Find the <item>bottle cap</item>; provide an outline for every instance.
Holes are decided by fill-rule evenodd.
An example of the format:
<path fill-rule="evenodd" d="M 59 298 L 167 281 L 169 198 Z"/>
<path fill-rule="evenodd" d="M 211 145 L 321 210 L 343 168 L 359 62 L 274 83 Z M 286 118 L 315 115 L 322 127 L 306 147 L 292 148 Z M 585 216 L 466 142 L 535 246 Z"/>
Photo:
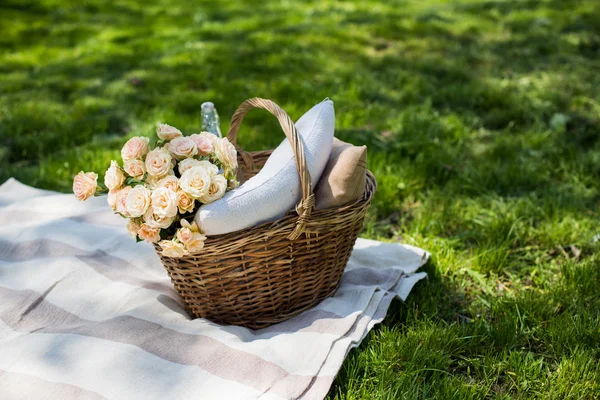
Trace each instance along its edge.
<path fill-rule="evenodd" d="M 204 102 L 203 104 L 202 102 L 201 108 L 203 111 L 208 112 L 213 111 L 215 108 L 213 103 L 211 102 Z"/>

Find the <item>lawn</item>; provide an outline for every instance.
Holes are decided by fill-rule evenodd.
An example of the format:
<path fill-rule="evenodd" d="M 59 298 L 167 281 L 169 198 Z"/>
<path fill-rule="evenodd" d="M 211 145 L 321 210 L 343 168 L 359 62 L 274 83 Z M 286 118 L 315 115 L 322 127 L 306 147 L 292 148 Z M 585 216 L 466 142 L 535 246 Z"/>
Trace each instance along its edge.
<path fill-rule="evenodd" d="M 369 167 L 377 177 L 379 188 L 362 235 L 382 240 L 409 243 L 431 251 L 433 258 L 426 268 L 431 279 L 417 286 L 406 303 L 395 302 L 386 320 L 347 359 L 329 395 L 331 399 L 398 398 L 509 398 L 600 399 L 600 4 L 596 0 L 512 1 L 231 1 L 149 0 L 145 1 L 3 0 L 0 4 L 0 183 L 12 176 L 29 185 L 69 192 L 73 175 L 82 169 L 103 171 L 127 137 L 151 134 L 157 121 L 167 122 L 189 133 L 199 131 L 199 104 L 211 99 L 221 112 L 223 130 L 239 102 L 256 95 L 274 100 L 294 118 L 327 96 L 335 100 L 338 138 L 369 147 Z M 275 147 L 283 137 L 275 119 L 258 110 L 246 118 L 239 143 L 249 150 Z"/>

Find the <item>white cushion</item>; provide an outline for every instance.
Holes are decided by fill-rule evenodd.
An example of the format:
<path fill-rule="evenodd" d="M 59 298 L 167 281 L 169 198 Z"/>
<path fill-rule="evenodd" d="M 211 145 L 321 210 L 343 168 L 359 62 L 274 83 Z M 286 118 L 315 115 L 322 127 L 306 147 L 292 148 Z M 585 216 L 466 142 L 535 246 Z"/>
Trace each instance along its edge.
<path fill-rule="evenodd" d="M 206 235 L 215 235 L 228 233 L 251 227 L 264 222 L 281 218 L 298 204 L 302 195 L 299 175 L 291 146 L 286 138 L 273 152 L 259 173 L 235 189 L 227 193 L 221 200 L 202 206 L 195 215 L 195 220 Z M 335 117 L 333 103 L 330 99 L 316 105 L 300 118 L 295 124 L 303 142 L 308 167 L 311 177 L 312 189 L 317 184 L 330 156 L 335 126 Z"/>

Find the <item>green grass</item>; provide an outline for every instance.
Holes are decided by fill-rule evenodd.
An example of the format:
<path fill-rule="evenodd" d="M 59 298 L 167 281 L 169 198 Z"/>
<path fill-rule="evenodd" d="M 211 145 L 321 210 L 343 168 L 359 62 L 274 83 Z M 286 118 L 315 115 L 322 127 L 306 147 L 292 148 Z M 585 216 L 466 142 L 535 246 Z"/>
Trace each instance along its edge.
<path fill-rule="evenodd" d="M 257 96 L 273 99 L 295 118 L 327 96 L 335 100 L 338 138 L 369 146 L 369 165 L 380 186 L 363 232 L 367 237 L 413 244 L 429 250 L 434 258 L 426 268 L 431 280 L 417 286 L 406 304 L 394 303 L 385 322 L 347 360 L 329 395 L 332 399 L 397 398 L 515 398 L 584 399 L 600 398 L 600 216 L 600 4 L 596 1 L 315 1 L 195 1 L 173 0 L 129 1 L 3 0 L 0 11 L 0 182 L 12 176 L 30 185 L 68 192 L 72 176 L 81 169 L 103 171 L 128 136 L 151 133 L 158 119 L 190 133 L 199 129 L 199 105 L 206 100 L 215 101 L 224 121 L 245 98 Z M 247 149 L 272 148 L 283 138 L 275 119 L 257 111 L 245 120 L 240 142 Z"/>

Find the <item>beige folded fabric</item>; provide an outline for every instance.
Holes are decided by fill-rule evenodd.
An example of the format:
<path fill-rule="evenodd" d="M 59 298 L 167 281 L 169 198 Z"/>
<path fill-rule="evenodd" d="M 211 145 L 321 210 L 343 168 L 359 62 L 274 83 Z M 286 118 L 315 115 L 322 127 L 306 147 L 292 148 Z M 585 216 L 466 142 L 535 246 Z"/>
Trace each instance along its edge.
<path fill-rule="evenodd" d="M 367 146 L 355 146 L 334 138 L 332 151 L 327 164 L 315 191 L 316 209 L 324 209 L 343 205 L 358 198 L 364 193 L 366 182 Z"/>

